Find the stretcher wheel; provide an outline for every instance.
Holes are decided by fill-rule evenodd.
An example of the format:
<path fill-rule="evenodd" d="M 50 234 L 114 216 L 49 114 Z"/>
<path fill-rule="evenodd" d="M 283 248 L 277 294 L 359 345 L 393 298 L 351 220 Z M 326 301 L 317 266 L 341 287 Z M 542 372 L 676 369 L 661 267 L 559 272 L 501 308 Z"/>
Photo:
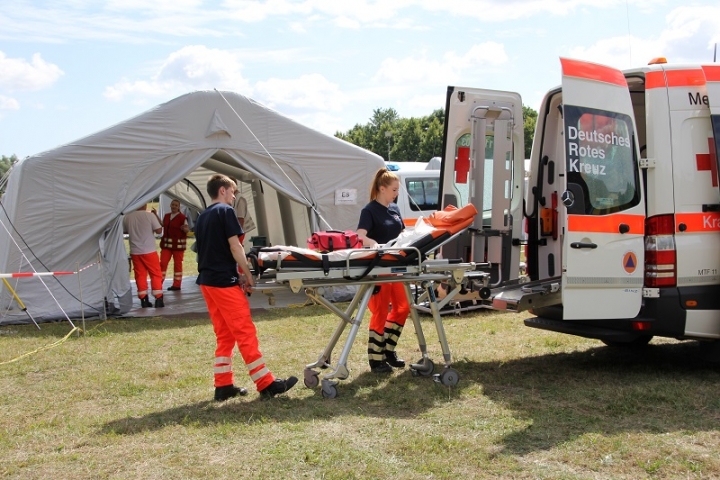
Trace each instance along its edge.
<path fill-rule="evenodd" d="M 313 388 L 317 387 L 319 383 L 319 379 L 318 377 L 319 373 L 311 369 L 304 369 L 304 383 L 307 388 Z"/>
<path fill-rule="evenodd" d="M 411 369 L 412 374 L 416 376 L 428 377 L 433 375 L 434 369 L 434 363 L 429 358 L 421 359 L 413 365 L 422 365 L 427 366 L 427 368 L 421 369 Z"/>
<path fill-rule="evenodd" d="M 451 387 L 457 385 L 459 381 L 459 375 L 457 371 L 451 368 L 446 368 L 442 373 L 438 374 L 434 379 L 443 385 Z"/>
<path fill-rule="evenodd" d="M 338 393 L 337 390 L 336 383 L 327 381 L 323 381 L 323 384 L 321 390 L 322 397 L 328 399 L 332 399 L 336 398 Z"/>

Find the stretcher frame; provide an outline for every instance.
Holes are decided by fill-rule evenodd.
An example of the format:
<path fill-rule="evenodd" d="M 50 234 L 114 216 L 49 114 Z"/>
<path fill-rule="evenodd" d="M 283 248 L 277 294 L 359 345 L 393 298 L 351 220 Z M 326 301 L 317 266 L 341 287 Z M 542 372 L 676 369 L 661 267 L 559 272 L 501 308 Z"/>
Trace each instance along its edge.
<path fill-rule="evenodd" d="M 412 263 L 407 265 L 377 266 L 370 269 L 365 266 L 352 267 L 352 256 L 367 255 L 367 250 L 349 251 L 344 267 L 325 269 L 283 268 L 281 259 L 277 260 L 275 282 L 297 293 L 303 288 L 307 297 L 321 305 L 339 317 L 340 321 L 327 344 L 315 362 L 306 365 L 304 372 L 305 387 L 314 388 L 320 384 L 322 396 L 326 398 L 336 398 L 338 381 L 347 379 L 350 373 L 347 364 L 351 349 L 362 322 L 375 286 L 384 283 L 402 283 L 408 303 L 422 358 L 409 366 L 413 376 L 433 377 L 435 381 L 449 387 L 455 386 L 459 381 L 459 373 L 451 367 L 452 359 L 440 312 L 462 289 L 466 274 L 476 269 L 475 263 L 463 263 L 442 259 L 424 259 L 424 254 L 414 247 L 382 247 L 377 254 L 408 252 L 416 254 Z M 425 337 L 418 313 L 418 304 L 429 305 L 442 351 L 444 366 L 441 372 L 435 374 L 435 365 L 429 356 Z M 343 311 L 322 296 L 322 289 L 327 287 L 356 285 L 360 288 Z M 332 365 L 330 360 L 333 351 L 348 325 L 350 329 L 336 365 Z M 442 300 L 437 299 L 433 286 L 435 282 L 449 284 L 452 288 Z M 410 288 L 413 284 L 425 290 L 415 299 Z M 320 379 L 320 370 L 327 370 Z"/>

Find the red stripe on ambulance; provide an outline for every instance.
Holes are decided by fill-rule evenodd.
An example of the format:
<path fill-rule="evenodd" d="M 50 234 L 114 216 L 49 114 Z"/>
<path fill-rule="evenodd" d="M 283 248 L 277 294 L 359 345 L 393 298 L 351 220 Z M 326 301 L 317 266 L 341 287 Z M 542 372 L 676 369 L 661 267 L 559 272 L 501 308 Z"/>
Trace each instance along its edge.
<path fill-rule="evenodd" d="M 601 65 L 563 58 L 562 58 L 560 59 L 562 66 L 563 74 L 567 76 L 591 80 L 618 85 L 623 87 L 627 87 L 627 82 L 623 74 L 618 70 Z"/>
<path fill-rule="evenodd" d="M 644 226 L 645 218 L 643 215 L 623 214 L 613 214 L 605 216 L 577 215 L 568 215 L 568 231 L 581 232 L 610 233 L 620 233 L 620 225 L 626 225 L 630 228 L 626 233 L 644 235 Z"/>
<path fill-rule="evenodd" d="M 680 70 L 674 70 L 654 71 L 646 73 L 646 89 L 672 87 L 697 87 L 705 85 L 706 76 L 701 69 L 684 69 Z"/>
<path fill-rule="evenodd" d="M 720 66 L 712 65 L 705 65 L 707 66 L 702 66 L 702 68 L 706 81 L 720 81 Z"/>
<path fill-rule="evenodd" d="M 676 232 L 713 232 L 720 231 L 720 212 L 706 212 L 704 213 L 677 213 L 675 216 Z"/>

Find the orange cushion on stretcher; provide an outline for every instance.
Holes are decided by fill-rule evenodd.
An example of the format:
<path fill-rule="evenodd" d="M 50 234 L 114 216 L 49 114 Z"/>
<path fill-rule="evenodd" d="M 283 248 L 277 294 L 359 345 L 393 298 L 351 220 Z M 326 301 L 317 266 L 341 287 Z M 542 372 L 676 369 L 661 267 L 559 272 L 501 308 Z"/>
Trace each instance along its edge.
<path fill-rule="evenodd" d="M 435 227 L 446 229 L 451 233 L 455 233 L 471 224 L 475 215 L 478 213 L 474 205 L 470 204 L 458 209 L 458 208 L 452 205 L 448 205 L 445 209 L 435 212 L 428 217 L 429 223 Z"/>

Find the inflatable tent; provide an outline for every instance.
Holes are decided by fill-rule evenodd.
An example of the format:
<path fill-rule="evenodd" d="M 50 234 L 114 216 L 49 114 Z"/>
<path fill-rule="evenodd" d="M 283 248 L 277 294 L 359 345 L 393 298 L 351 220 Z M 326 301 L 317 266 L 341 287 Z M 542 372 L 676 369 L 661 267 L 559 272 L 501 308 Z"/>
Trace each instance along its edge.
<path fill-rule="evenodd" d="M 64 319 L 63 310 L 71 318 L 100 315 L 109 303 L 124 314 L 133 306 L 127 255 L 123 241 L 122 216 L 163 193 L 181 187 L 184 179 L 199 168 L 227 174 L 253 186 L 253 197 L 259 233 L 277 237 L 277 241 L 301 243 L 295 223 L 308 224 L 310 230 L 355 228 L 360 210 L 368 200 L 368 187 L 375 172 L 384 165 L 381 157 L 339 139 L 314 131 L 248 98 L 232 92 L 203 91 L 186 94 L 98 133 L 22 160 L 10 172 L 0 214 L 0 273 L 77 271 L 84 268 L 80 275 L 11 278 L 10 283 L 37 322 Z M 0 287 L 0 324 L 30 322 L 6 287 Z M 284 236 L 266 230 L 282 228 Z M 278 193 L 270 201 L 267 192 Z"/>

